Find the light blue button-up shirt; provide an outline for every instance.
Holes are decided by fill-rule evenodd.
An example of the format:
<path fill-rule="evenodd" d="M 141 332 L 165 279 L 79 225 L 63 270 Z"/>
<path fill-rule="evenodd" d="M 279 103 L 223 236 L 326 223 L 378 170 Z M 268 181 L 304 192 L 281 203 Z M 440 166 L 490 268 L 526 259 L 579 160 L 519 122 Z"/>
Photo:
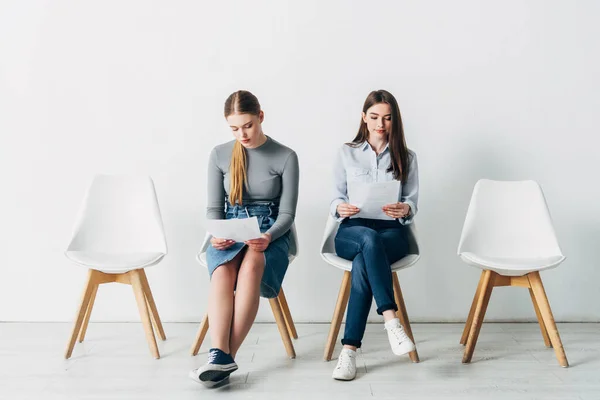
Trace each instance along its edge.
<path fill-rule="evenodd" d="M 362 145 L 355 147 L 344 144 L 338 151 L 334 165 L 334 198 L 331 203 L 330 208 L 331 215 L 340 221 L 342 220 L 337 213 L 337 206 L 342 203 L 348 202 L 347 186 L 348 182 L 382 182 L 394 180 L 392 172 L 386 172 L 390 164 L 391 159 L 389 150 L 387 145 L 378 156 L 366 140 Z M 402 225 L 410 224 L 417 212 L 418 194 L 419 189 L 417 156 L 413 151 L 409 150 L 409 169 L 406 183 L 400 184 L 400 188 L 398 201 L 408 204 L 411 209 L 409 216 L 398 220 Z"/>

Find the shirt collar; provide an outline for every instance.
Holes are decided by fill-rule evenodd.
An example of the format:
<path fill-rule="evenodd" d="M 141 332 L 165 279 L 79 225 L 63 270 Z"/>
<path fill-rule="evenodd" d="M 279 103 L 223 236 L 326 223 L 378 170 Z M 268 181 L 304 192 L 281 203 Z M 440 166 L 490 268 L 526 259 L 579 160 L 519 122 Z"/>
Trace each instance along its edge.
<path fill-rule="evenodd" d="M 368 149 L 370 149 L 370 145 L 369 145 L 368 141 L 365 140 L 360 148 L 364 151 Z M 385 146 L 383 150 L 380 154 L 380 155 L 385 153 L 385 152 L 389 150 L 388 148 L 389 144 L 389 141 Z"/>

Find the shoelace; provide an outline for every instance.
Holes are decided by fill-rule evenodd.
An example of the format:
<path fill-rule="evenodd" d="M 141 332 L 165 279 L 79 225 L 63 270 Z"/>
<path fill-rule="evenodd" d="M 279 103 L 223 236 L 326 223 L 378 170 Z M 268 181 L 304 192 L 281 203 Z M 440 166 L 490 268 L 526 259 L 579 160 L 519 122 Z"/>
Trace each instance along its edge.
<path fill-rule="evenodd" d="M 385 330 L 390 331 L 399 342 L 403 342 L 409 339 L 402 327 L 393 327 Z"/>
<path fill-rule="evenodd" d="M 340 355 L 339 361 L 337 367 L 337 369 L 340 369 L 349 370 L 351 366 L 351 359 L 354 358 L 348 355 Z"/>
<path fill-rule="evenodd" d="M 218 352 L 216 351 L 211 351 L 210 353 L 209 351 L 208 359 L 207 363 L 212 363 L 217 357 Z"/>

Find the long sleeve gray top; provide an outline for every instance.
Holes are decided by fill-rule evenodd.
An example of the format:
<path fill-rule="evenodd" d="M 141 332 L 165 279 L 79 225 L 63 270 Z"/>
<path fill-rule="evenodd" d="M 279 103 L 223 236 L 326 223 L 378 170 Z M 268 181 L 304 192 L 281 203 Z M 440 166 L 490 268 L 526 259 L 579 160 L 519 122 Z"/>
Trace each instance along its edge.
<path fill-rule="evenodd" d="M 260 201 L 272 201 L 279 205 L 279 213 L 274 224 L 267 232 L 272 236 L 272 240 L 276 240 L 290 229 L 294 221 L 298 197 L 299 175 L 299 167 L 297 155 L 293 150 L 267 136 L 267 141 L 259 147 L 251 149 L 246 149 L 247 170 L 247 178 L 246 185 L 243 191 L 243 202 Z M 235 140 L 214 147 L 210 155 L 208 169 L 208 186 L 207 219 L 225 219 L 224 202 L 229 194 L 230 186 L 230 175 L 229 170 L 232 152 Z"/>

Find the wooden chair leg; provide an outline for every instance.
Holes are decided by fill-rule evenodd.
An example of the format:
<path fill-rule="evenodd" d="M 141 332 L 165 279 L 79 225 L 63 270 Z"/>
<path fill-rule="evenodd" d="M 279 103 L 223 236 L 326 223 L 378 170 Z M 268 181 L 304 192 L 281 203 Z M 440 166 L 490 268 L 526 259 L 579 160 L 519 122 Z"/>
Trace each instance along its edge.
<path fill-rule="evenodd" d="M 550 339 L 548 335 L 548 332 L 544 323 L 543 318 L 538 306 L 537 301 L 534 294 L 532 289 L 530 287 L 529 289 L 530 297 L 531 297 L 534 308 L 538 321 L 543 339 L 546 347 L 551 348 L 552 346 Z"/>
<path fill-rule="evenodd" d="M 420 361 L 416 347 L 416 345 L 410 324 L 406 308 L 401 289 L 397 274 L 396 272 L 392 272 L 395 300 L 398 307 L 397 314 L 401 324 L 405 331 L 407 335 L 415 345 L 415 350 L 409 353 L 409 356 L 412 362 L 417 363 Z"/>
<path fill-rule="evenodd" d="M 569 366 L 568 362 L 550 306 L 541 279 L 539 272 L 532 272 L 527 274 L 534 297 L 539 308 L 545 326 L 548 332 L 549 337 L 559 363 L 563 367 L 567 367 Z"/>
<path fill-rule="evenodd" d="M 281 288 L 279 293 L 278 298 L 289 334 L 293 338 L 297 340 L 298 336 L 289 308 L 284 292 L 283 288 Z"/>
<path fill-rule="evenodd" d="M 294 348 L 288 331 L 278 298 L 271 298 L 269 300 L 277 325 L 280 334 L 285 347 L 287 353 L 290 358 L 294 359 L 296 356 Z"/>
<path fill-rule="evenodd" d="M 477 303 L 468 337 L 466 346 L 462 361 L 464 363 L 469 363 L 471 360 L 485 314 L 494 285 L 494 277 L 492 271 L 485 269 L 483 278 L 482 287 Z"/>
<path fill-rule="evenodd" d="M 91 269 L 88 272 L 87 282 L 81 298 L 81 302 L 77 312 L 74 324 L 65 354 L 66 359 L 70 359 L 74 347 L 81 329 L 82 324 L 85 317 L 92 294 L 96 285 L 96 271 Z"/>
<path fill-rule="evenodd" d="M 149 310 L 150 310 L 151 314 L 152 321 L 156 330 L 158 333 L 162 341 L 166 340 L 166 336 L 162 325 L 156 305 L 145 273 L 144 269 L 140 269 L 139 273 L 142 286 Z"/>
<path fill-rule="evenodd" d="M 139 269 L 128 272 L 135 296 L 142 323 L 145 331 L 146 337 L 151 353 L 155 359 L 159 359 L 160 357 L 150 318 L 150 314 L 147 305 L 140 271 Z"/>
<path fill-rule="evenodd" d="M 328 337 L 324 354 L 324 360 L 329 361 L 331 360 L 337 339 L 342 321 L 347 305 L 349 299 L 351 282 L 351 271 L 344 271 L 344 273 L 337 300 L 332 320 Z"/>
<path fill-rule="evenodd" d="M 480 295 L 484 276 L 486 271 L 482 271 L 478 285 L 475 293 L 469 313 L 466 321 L 462 336 L 460 340 L 460 344 L 465 345 L 467 341 L 476 307 L 477 301 Z"/>
<path fill-rule="evenodd" d="M 81 343 L 84 341 L 87 329 L 92 311 L 94 305 L 95 299 L 99 285 L 97 282 L 94 285 L 90 298 L 87 308 L 86 312 L 81 328 L 78 341 Z"/>
<path fill-rule="evenodd" d="M 191 356 L 196 356 L 197 355 L 209 328 L 208 314 L 205 314 L 203 318 L 201 323 L 191 350 Z"/>

